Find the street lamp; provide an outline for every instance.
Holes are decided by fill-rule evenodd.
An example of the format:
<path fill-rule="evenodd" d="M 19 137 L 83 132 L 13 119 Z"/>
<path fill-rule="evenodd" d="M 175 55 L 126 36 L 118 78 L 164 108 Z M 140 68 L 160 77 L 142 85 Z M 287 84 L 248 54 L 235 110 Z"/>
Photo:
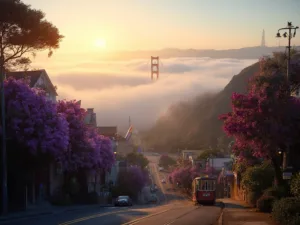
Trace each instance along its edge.
<path fill-rule="evenodd" d="M 294 38 L 296 34 L 296 30 L 300 27 L 296 26 L 295 28 L 292 24 L 292 22 L 287 22 L 287 27 L 278 29 L 278 31 L 276 35 L 277 39 L 281 37 L 280 31 L 284 30 L 288 31 L 283 34 L 284 39 L 285 38 L 288 38 L 288 44 L 287 49 L 288 49 L 287 68 L 287 72 L 286 76 L 288 88 L 289 95 L 291 94 L 290 83 L 290 68 L 291 50 L 291 40 L 293 36 Z M 287 156 L 289 153 L 289 147 L 291 146 L 287 146 L 287 151 L 285 152 L 283 152 L 283 164 L 282 166 L 284 170 L 287 168 Z M 292 36 L 292 32 L 293 30 L 293 34 Z"/>
<path fill-rule="evenodd" d="M 289 79 L 290 67 L 290 63 L 291 45 L 291 40 L 293 36 L 294 38 L 296 34 L 296 30 L 300 27 L 294 27 L 292 24 L 292 22 L 288 22 L 287 25 L 287 27 L 279 29 L 276 36 L 277 38 L 281 38 L 281 36 L 280 31 L 285 30 L 289 31 L 287 33 L 286 31 L 283 35 L 284 38 L 288 38 L 288 46 L 286 47 L 288 50 L 287 68 L 287 73 L 286 77 L 288 86 L 289 87 L 289 91 L 290 93 Z M 293 35 L 292 36 L 292 31 L 294 31 Z"/>
<path fill-rule="evenodd" d="M 2 178 L 2 214 L 6 214 L 8 210 L 7 183 L 7 166 L 6 162 L 7 157 L 6 152 L 6 137 L 5 110 L 5 103 L 4 88 L 5 70 L 3 64 L 4 66 L 4 56 L 5 55 L 1 54 L 0 59 L 0 69 L 1 89 L 1 116 L 2 136 L 1 140 L 2 142 L 2 149 L 1 153 L 2 158 L 1 162 Z"/>

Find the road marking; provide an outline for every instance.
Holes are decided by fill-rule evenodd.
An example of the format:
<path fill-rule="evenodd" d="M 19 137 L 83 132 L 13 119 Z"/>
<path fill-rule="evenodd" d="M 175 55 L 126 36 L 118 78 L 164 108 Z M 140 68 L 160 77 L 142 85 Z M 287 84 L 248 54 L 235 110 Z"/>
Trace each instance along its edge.
<path fill-rule="evenodd" d="M 176 220 L 173 221 L 165 224 L 163 225 L 169 225 L 175 222 Z"/>
<path fill-rule="evenodd" d="M 89 220 L 91 219 L 100 217 L 113 214 L 124 212 L 129 211 L 127 210 L 120 210 L 118 211 L 111 212 L 96 214 L 91 216 L 79 218 L 74 220 L 69 221 L 58 224 L 61 225 L 68 225 L 73 224 L 84 221 Z"/>
<path fill-rule="evenodd" d="M 130 221 L 126 223 L 122 224 L 123 225 L 132 225 L 137 223 L 141 221 L 142 220 L 158 215 L 166 212 L 171 210 L 171 208 L 157 213 L 151 214 L 147 216 L 136 219 L 137 220 Z"/>

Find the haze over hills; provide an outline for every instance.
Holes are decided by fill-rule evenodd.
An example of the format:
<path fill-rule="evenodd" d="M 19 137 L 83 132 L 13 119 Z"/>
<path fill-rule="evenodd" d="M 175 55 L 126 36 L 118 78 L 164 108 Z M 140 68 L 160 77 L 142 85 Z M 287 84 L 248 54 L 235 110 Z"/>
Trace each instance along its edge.
<path fill-rule="evenodd" d="M 281 51 L 285 51 L 285 46 L 277 47 L 266 47 L 257 46 L 253 47 L 248 47 L 237 49 L 220 50 L 208 49 L 184 49 L 170 48 L 159 50 L 149 50 L 129 51 L 125 51 L 108 53 L 103 56 L 103 59 L 109 60 L 113 59 L 116 60 L 139 59 L 144 58 L 148 58 L 152 55 L 153 56 L 158 56 L 161 58 L 186 57 L 207 57 L 216 59 L 221 58 L 249 59 L 257 59 L 264 55 L 269 55 L 273 52 Z M 294 46 L 295 49 L 300 49 L 300 46 Z"/>
<path fill-rule="evenodd" d="M 173 150 L 178 148 L 185 149 L 183 148 L 193 149 L 206 148 L 210 146 L 216 146 L 216 144 L 227 144 L 229 141 L 222 130 L 222 123 L 218 118 L 219 115 L 231 111 L 230 99 L 233 92 L 237 92 L 242 93 L 246 92 L 247 82 L 249 78 L 259 71 L 259 63 L 256 63 L 242 70 L 239 74 L 232 77 L 231 81 L 227 84 L 223 90 L 216 94 L 210 93 L 196 97 L 192 100 L 178 103 L 171 106 L 165 115 L 159 118 L 154 126 L 148 131 L 143 134 L 143 138 L 146 144 L 147 145 L 153 147 L 157 150 L 162 149 L 162 151 L 169 150 Z M 223 143 L 217 143 L 218 138 Z"/>

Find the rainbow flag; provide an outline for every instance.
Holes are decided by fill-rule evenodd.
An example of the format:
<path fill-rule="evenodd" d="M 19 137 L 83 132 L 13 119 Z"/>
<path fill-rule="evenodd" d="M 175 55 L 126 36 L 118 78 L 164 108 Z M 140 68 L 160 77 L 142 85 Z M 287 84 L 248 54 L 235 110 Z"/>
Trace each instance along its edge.
<path fill-rule="evenodd" d="M 134 127 L 130 126 L 125 136 L 125 138 L 127 141 L 131 138 L 132 134 L 133 128 Z"/>

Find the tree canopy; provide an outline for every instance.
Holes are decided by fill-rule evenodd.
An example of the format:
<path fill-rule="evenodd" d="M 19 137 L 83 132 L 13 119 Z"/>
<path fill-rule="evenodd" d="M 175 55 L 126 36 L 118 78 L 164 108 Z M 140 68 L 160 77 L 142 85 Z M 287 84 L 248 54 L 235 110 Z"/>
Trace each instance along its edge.
<path fill-rule="evenodd" d="M 126 155 L 126 159 L 128 164 L 134 166 L 139 166 L 143 169 L 149 164 L 149 160 L 145 157 L 143 156 L 145 155 L 135 152 L 131 152 Z"/>
<path fill-rule="evenodd" d="M 290 95 L 289 87 L 286 81 L 286 77 L 282 70 L 277 70 L 273 68 L 277 58 L 272 58 L 261 62 L 261 66 L 262 70 L 260 74 L 255 75 L 249 83 L 249 90 L 247 94 L 243 94 L 233 93 L 232 98 L 232 111 L 219 117 L 224 121 L 224 129 L 227 134 L 235 138 L 235 142 L 233 148 L 234 153 L 241 159 L 249 153 L 253 156 L 257 158 L 271 159 L 276 172 L 276 177 L 278 181 L 282 180 L 281 176 L 280 167 L 278 160 L 278 150 L 285 151 L 287 147 L 295 145 L 300 139 L 300 100 Z M 298 63 L 291 63 L 295 66 L 293 71 L 296 71 Z"/>
<path fill-rule="evenodd" d="M 168 168 L 168 167 L 176 164 L 176 161 L 174 159 L 167 155 L 162 155 L 159 160 L 159 166 L 160 166 L 164 168 Z"/>
<path fill-rule="evenodd" d="M 56 157 L 62 152 L 67 150 L 69 139 L 69 131 L 68 124 L 64 116 L 57 112 L 56 105 L 45 98 L 43 91 L 30 88 L 26 81 L 10 78 L 4 81 L 6 112 L 7 133 L 7 137 L 19 143 L 33 155 L 38 155 L 44 153 L 49 153 L 50 156 Z"/>
<path fill-rule="evenodd" d="M 57 104 L 57 108 L 58 112 L 62 114 L 66 119 L 69 125 L 69 134 L 70 136 L 67 151 L 62 152 L 58 159 L 63 164 L 64 170 L 69 171 L 75 171 L 79 169 L 97 170 L 98 169 L 109 169 L 113 165 L 115 158 L 113 153 L 112 146 L 110 139 L 98 134 L 96 130 L 88 127 L 84 124 L 84 120 L 86 112 L 80 105 L 77 101 L 73 100 L 69 101 L 59 101 Z"/>
<path fill-rule="evenodd" d="M 29 56 L 36 53 L 36 51 L 45 50 L 49 50 L 48 56 L 52 56 L 53 49 L 57 49 L 63 37 L 59 32 L 59 30 L 51 23 L 45 19 L 45 15 L 42 11 L 31 8 L 31 6 L 24 3 L 20 0 L 4 0 L 0 2 L 0 60 L 0 68 L 4 67 L 8 67 L 12 65 L 25 64 L 31 63 L 30 62 Z"/>

